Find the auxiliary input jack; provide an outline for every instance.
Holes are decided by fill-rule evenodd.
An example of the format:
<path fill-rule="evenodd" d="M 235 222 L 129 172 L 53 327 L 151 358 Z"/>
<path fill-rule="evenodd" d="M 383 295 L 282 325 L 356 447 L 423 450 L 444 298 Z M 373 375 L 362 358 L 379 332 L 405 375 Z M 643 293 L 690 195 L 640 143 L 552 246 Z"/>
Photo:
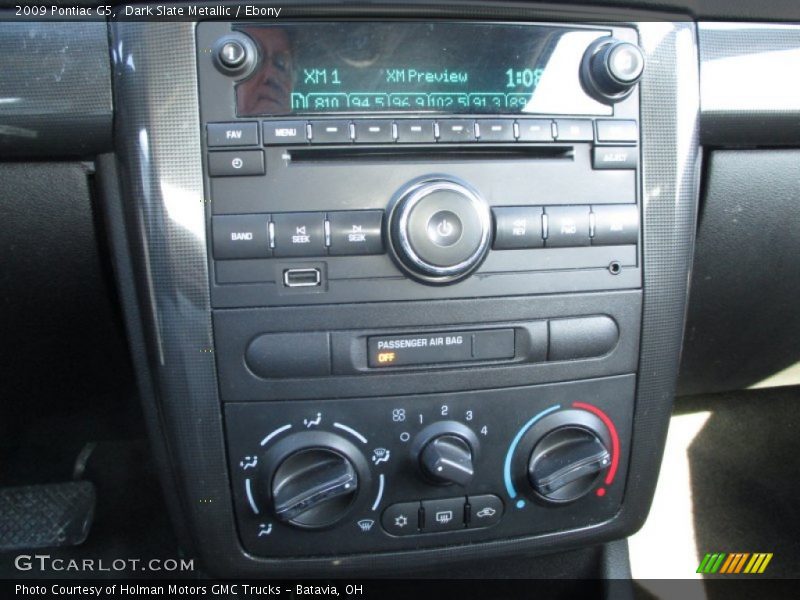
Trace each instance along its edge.
<path fill-rule="evenodd" d="M 608 271 L 613 275 L 618 275 L 622 272 L 622 268 L 621 264 L 617 261 L 612 261 L 608 266 Z"/>

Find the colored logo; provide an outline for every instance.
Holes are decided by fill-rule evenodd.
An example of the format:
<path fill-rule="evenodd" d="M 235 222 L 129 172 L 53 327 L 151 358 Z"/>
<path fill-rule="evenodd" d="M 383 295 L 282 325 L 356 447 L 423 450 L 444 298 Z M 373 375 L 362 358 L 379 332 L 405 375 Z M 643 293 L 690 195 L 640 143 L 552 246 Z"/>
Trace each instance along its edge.
<path fill-rule="evenodd" d="M 773 556 L 773 553 L 707 553 L 704 557 L 697 569 L 696 573 L 713 574 L 762 574 L 766 569 Z"/>

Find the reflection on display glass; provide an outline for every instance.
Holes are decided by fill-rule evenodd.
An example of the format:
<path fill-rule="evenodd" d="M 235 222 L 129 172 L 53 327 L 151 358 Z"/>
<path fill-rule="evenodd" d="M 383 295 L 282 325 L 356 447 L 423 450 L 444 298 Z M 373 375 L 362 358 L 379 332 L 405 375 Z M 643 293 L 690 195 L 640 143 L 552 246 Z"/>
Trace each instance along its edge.
<path fill-rule="evenodd" d="M 609 33 L 595 30 L 570 31 L 556 27 L 524 25 L 401 23 L 313 23 L 280 25 L 249 25 L 236 28 L 252 38 L 259 48 L 260 61 L 253 75 L 236 86 L 238 116 L 265 116 L 294 114 L 408 112 L 417 113 L 533 114 L 562 114 L 609 115 L 612 109 L 591 99 L 580 86 L 578 74 L 583 52 L 592 41 Z"/>

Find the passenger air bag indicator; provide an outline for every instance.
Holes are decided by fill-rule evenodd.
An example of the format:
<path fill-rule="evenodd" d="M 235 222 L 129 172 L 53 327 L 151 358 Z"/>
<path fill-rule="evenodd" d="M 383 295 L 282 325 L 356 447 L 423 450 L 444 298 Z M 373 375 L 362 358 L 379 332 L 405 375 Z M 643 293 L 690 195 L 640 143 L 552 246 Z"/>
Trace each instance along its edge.
<path fill-rule="evenodd" d="M 503 329 L 501 330 L 456 331 L 425 333 L 397 336 L 376 336 L 368 338 L 368 362 L 370 367 L 407 366 L 469 361 L 506 359 L 514 357 L 514 329 Z"/>

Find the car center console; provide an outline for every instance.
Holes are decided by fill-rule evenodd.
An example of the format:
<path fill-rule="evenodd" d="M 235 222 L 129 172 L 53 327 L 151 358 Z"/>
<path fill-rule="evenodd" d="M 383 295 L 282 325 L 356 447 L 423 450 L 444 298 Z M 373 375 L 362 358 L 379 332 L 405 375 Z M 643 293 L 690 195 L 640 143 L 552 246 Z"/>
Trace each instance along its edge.
<path fill-rule="evenodd" d="M 118 124 L 128 229 L 152 393 L 149 409 L 158 418 L 167 479 L 190 537 L 210 568 L 221 573 L 262 574 L 273 568 L 286 572 L 408 568 L 436 559 L 527 551 L 544 552 L 626 536 L 642 523 L 652 495 L 676 376 L 695 210 L 697 80 L 694 29 L 682 23 L 547 23 L 526 18 L 463 21 L 445 8 L 438 20 L 343 19 L 321 12 L 273 22 L 115 23 L 112 28 L 118 104 L 129 117 Z M 169 78 L 157 68 L 166 47 L 175 58 Z"/>

